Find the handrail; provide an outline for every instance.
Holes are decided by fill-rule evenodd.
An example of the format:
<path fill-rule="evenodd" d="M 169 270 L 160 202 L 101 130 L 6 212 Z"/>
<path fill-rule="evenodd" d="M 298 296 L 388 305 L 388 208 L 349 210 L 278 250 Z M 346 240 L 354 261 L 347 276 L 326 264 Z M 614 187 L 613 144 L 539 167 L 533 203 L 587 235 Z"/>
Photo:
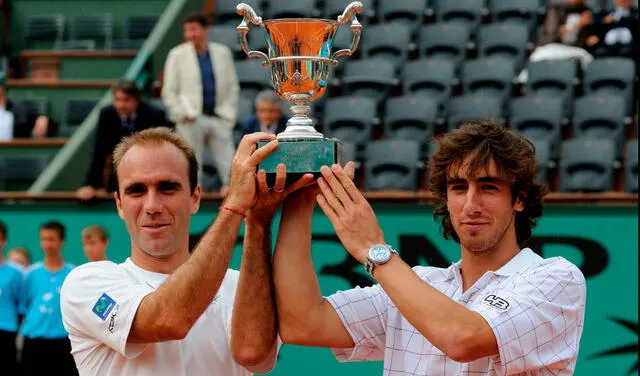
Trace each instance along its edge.
<path fill-rule="evenodd" d="M 19 87 L 26 88 L 40 88 L 42 87 L 57 88 L 108 88 L 113 84 L 114 80 L 106 79 L 55 79 L 51 80 L 17 79 L 8 79 L 5 81 L 7 88 L 15 88 Z"/>
<path fill-rule="evenodd" d="M 108 50 L 86 51 L 62 50 L 25 50 L 20 53 L 20 58 L 28 59 L 44 57 L 51 58 L 125 58 L 134 58 L 137 54 L 137 50 Z"/>
<path fill-rule="evenodd" d="M 41 139 L 33 138 L 26 138 L 22 139 L 18 138 L 10 141 L 0 141 L 0 148 L 26 148 L 49 147 L 62 147 L 68 142 L 68 138 L 45 138 Z"/>
<path fill-rule="evenodd" d="M 553 192 L 545 197 L 545 203 L 550 204 L 588 204 L 634 206 L 638 205 L 638 194 L 634 194 L 622 192 L 590 193 L 567 193 Z M 380 203 L 384 202 L 389 203 L 404 203 L 430 205 L 435 203 L 434 195 L 426 191 L 417 191 L 413 192 L 403 191 L 376 191 L 374 192 L 363 192 L 364 197 L 371 202 Z M 63 191 L 55 192 L 32 193 L 26 192 L 0 192 L 0 200 L 12 200 L 21 201 L 25 200 L 38 201 L 77 201 L 75 192 Z M 217 202 L 223 200 L 225 197 L 216 192 L 202 193 L 202 200 L 205 202 Z M 102 192 L 95 197 L 99 201 L 113 201 L 113 194 Z"/>

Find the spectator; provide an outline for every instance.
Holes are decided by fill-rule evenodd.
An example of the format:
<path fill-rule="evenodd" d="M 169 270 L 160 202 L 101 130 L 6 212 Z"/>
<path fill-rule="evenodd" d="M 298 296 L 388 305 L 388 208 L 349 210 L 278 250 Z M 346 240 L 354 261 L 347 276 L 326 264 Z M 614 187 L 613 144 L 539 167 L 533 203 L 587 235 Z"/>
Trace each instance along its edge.
<path fill-rule="evenodd" d="M 89 262 L 100 261 L 107 261 L 106 250 L 108 246 L 108 233 L 105 228 L 99 225 L 90 225 L 83 229 L 81 236 L 83 251 Z"/>
<path fill-rule="evenodd" d="M 50 137 L 56 135 L 58 126 L 56 122 L 44 115 L 38 115 L 33 108 L 29 108 L 23 104 L 15 103 L 8 99 L 7 89 L 4 85 L 0 84 L 0 141 L 9 141 L 16 138 L 25 138 L 34 137 L 39 138 Z"/>
<path fill-rule="evenodd" d="M 67 332 L 63 326 L 60 308 L 60 289 L 65 278 L 74 266 L 65 262 L 61 253 L 65 238 L 65 228 L 61 223 L 53 221 L 42 225 L 40 229 L 40 244 L 44 253 L 44 261 L 36 263 L 27 269 L 23 282 L 20 306 L 20 310 L 25 316 L 20 332 L 25 338 L 22 354 L 22 368 L 25 376 L 38 375 L 58 375 L 62 376 L 77 375 L 75 364 L 71 353 L 71 347 Z"/>
<path fill-rule="evenodd" d="M 111 157 L 113 150 L 123 137 L 129 136 L 136 132 L 153 127 L 162 126 L 168 126 L 165 114 L 160 110 L 144 102 L 140 91 L 133 80 L 121 79 L 112 86 L 113 104 L 104 107 L 100 112 L 93 149 L 93 155 L 87 175 L 84 186 L 77 190 L 76 195 L 81 200 L 89 200 L 95 197 L 98 190 L 103 189 L 107 192 L 113 192 L 115 187 Z"/>
<path fill-rule="evenodd" d="M 189 16 L 183 23 L 183 30 L 185 42 L 175 47 L 169 52 L 165 66 L 162 96 L 171 118 L 176 124 L 176 130 L 193 146 L 200 166 L 199 182 L 202 178 L 202 165 L 204 149 L 208 145 L 222 183 L 221 192 L 225 194 L 229 186 L 231 161 L 234 153 L 233 132 L 236 120 L 239 86 L 232 54 L 229 48 L 218 43 L 209 42 L 207 38 L 209 30 L 207 17 L 201 14 Z"/>
<path fill-rule="evenodd" d="M 637 57 L 638 51 L 636 50 L 639 36 L 640 26 L 637 9 L 633 8 L 633 0 L 615 0 L 613 9 L 606 10 L 597 15 L 594 23 L 586 28 L 585 44 L 588 51 L 593 55 L 597 57 L 604 56 L 622 56 L 632 58 Z"/>
<path fill-rule="evenodd" d="M 277 134 L 284 131 L 289 117 L 284 115 L 281 102 L 275 93 L 270 90 L 266 90 L 259 93 L 255 100 L 255 114 L 243 119 L 240 124 L 240 128 L 242 136 L 256 132 L 264 132 L 270 134 Z"/>
<path fill-rule="evenodd" d="M 590 10 L 584 0 L 556 0 L 550 1 L 545 20 L 543 24 L 543 34 L 538 44 L 543 45 L 550 43 L 562 43 L 568 45 L 576 45 L 578 42 L 578 34 L 582 28 L 591 23 L 592 19 L 592 15 Z"/>
<path fill-rule="evenodd" d="M 19 322 L 18 312 L 19 308 L 20 291 L 22 280 L 22 272 L 9 263 L 4 261 L 3 255 L 3 251 L 7 238 L 7 226 L 0 220 L 0 350 L 0 363 L 4 372 L 9 375 L 13 375 L 17 373 L 17 361 L 16 338 Z"/>
<path fill-rule="evenodd" d="M 10 249 L 7 253 L 7 261 L 22 270 L 28 268 L 31 263 L 31 259 L 29 251 L 24 247 L 15 247 Z"/>

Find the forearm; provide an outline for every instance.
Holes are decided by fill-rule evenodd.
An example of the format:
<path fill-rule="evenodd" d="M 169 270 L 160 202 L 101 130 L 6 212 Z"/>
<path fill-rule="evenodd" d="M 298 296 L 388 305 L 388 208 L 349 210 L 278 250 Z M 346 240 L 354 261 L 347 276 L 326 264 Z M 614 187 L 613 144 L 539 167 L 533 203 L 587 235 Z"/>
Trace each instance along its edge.
<path fill-rule="evenodd" d="M 260 222 L 253 222 L 248 219 L 246 226 L 240 276 L 234 302 L 231 336 L 231 346 L 234 359 L 239 363 L 245 366 L 254 366 L 262 363 L 271 352 L 275 342 L 277 333 L 276 314 L 271 265 L 271 244 L 270 231 L 271 219 Z"/>
<path fill-rule="evenodd" d="M 280 335 L 287 342 L 286 338 L 294 338 L 299 337 L 299 332 L 314 331 L 313 325 L 321 328 L 322 323 L 314 318 L 314 313 L 319 312 L 324 304 L 328 304 L 323 299 L 311 257 L 311 227 L 313 211 L 313 203 L 306 204 L 294 207 L 286 206 L 283 210 L 274 258 L 274 276 Z"/>
<path fill-rule="evenodd" d="M 211 302 L 217 292 L 226 273 L 242 219 L 242 217 L 229 211 L 221 210 L 213 224 L 207 231 L 188 261 L 182 265 L 155 291 L 143 299 L 137 312 L 129 338 L 130 341 L 149 342 L 165 340 L 169 338 L 179 339 L 184 337 Z M 160 329 L 160 333 L 153 332 Z"/>
<path fill-rule="evenodd" d="M 434 345 L 454 360 L 466 362 L 498 353 L 497 343 L 491 328 L 481 315 L 464 307 L 432 287 L 420 279 L 409 266 L 398 257 L 393 257 L 388 263 L 374 268 L 374 276 L 405 318 L 426 338 Z"/>

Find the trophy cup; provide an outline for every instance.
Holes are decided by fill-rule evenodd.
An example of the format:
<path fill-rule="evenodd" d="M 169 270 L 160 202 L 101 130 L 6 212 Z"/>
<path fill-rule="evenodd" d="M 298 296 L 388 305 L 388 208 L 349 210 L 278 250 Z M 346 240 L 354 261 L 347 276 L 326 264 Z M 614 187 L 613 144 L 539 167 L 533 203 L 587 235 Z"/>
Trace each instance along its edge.
<path fill-rule="evenodd" d="M 244 17 L 238 28 L 242 50 L 251 58 L 255 57 L 263 59 L 263 66 L 271 66 L 271 80 L 276 94 L 284 100 L 292 104 L 291 109 L 292 116 L 288 121 L 284 131 L 276 135 L 280 143 L 279 148 L 266 158 L 258 167 L 273 176 L 279 163 L 284 163 L 287 168 L 287 180 L 290 181 L 305 173 L 312 173 L 318 177 L 321 165 L 342 164 L 342 146 L 339 140 L 327 138 L 315 129 L 313 121 L 309 116 L 311 112 L 310 103 L 323 95 L 328 84 L 329 66 L 338 66 L 337 57 L 352 55 L 359 43 L 362 27 L 355 14 L 363 11 L 362 3 L 356 1 L 349 4 L 337 20 L 299 18 L 262 20 L 249 5 L 242 3 L 237 5 L 237 13 Z M 353 35 L 352 47 L 331 53 L 333 41 L 339 26 L 350 21 Z M 258 51 L 249 50 L 247 38 L 250 24 L 254 24 L 262 30 L 268 46 L 268 55 Z M 263 146 L 267 141 L 259 141 L 258 147 Z"/>

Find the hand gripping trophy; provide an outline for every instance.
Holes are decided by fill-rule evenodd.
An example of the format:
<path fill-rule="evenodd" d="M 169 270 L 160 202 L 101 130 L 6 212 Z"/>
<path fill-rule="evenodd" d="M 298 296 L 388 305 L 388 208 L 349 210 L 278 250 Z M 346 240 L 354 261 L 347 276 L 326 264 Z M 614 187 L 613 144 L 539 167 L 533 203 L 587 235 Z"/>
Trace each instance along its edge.
<path fill-rule="evenodd" d="M 327 138 L 315 129 L 313 121 L 309 116 L 311 112 L 310 103 L 323 95 L 328 84 L 329 66 L 338 66 L 337 57 L 352 55 L 359 44 L 362 27 L 355 14 L 363 11 L 362 3 L 356 1 L 349 4 L 336 20 L 299 18 L 262 20 L 249 5 L 243 3 L 237 4 L 237 13 L 244 17 L 237 29 L 240 35 L 241 47 L 249 57 L 261 58 L 263 65 L 271 67 L 271 79 L 275 91 L 280 98 L 292 104 L 291 108 L 292 118 L 287 122 L 285 130 L 277 135 L 280 145 L 278 149 L 262 162 L 259 168 L 264 169 L 269 173 L 274 173 L 278 164 L 283 162 L 286 166 L 288 178 L 295 179 L 299 174 L 310 173 L 318 175 L 321 166 L 342 163 L 342 146 L 339 140 Z M 339 26 L 350 21 L 353 35 L 352 47 L 331 53 L 334 38 Z M 250 24 L 254 24 L 262 30 L 268 46 L 268 55 L 258 51 L 249 50 L 247 38 Z M 265 142 L 259 142 L 258 147 L 262 146 Z"/>

